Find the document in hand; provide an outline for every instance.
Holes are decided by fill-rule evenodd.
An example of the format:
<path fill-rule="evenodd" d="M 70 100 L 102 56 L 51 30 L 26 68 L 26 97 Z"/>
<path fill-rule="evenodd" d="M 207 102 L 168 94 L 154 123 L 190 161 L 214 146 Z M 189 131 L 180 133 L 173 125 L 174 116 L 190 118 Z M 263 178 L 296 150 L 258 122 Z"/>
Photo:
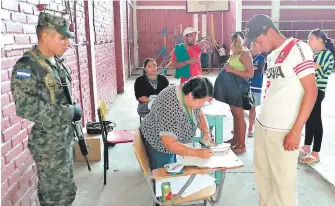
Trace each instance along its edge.
<path fill-rule="evenodd" d="M 149 96 L 148 110 L 149 108 L 150 110 L 153 103 L 157 96 L 158 95 L 153 95 Z"/>
<path fill-rule="evenodd" d="M 202 159 L 202 158 L 186 156 L 182 158 L 178 159 L 178 163 L 180 163 L 184 165 L 185 166 L 195 166 L 203 168 L 213 168 L 220 167 L 229 168 L 243 166 L 243 164 L 241 160 L 236 156 L 234 152 L 229 149 L 230 150 L 226 153 L 217 153 L 210 158 L 208 159 Z"/>

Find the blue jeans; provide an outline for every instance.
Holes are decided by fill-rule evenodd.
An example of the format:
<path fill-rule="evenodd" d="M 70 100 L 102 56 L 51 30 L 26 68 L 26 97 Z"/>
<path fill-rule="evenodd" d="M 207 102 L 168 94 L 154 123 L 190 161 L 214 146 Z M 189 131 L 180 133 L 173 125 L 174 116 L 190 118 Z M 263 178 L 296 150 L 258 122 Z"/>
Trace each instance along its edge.
<path fill-rule="evenodd" d="M 165 164 L 176 162 L 176 155 L 174 154 L 170 154 L 159 152 L 154 148 L 143 138 L 144 143 L 146 151 L 148 156 L 150 169 L 152 170 L 160 168 L 163 168 Z M 152 181 L 153 185 L 153 190 L 156 195 L 156 189 L 155 180 Z M 159 206 L 159 204 L 156 204 L 156 206 Z"/>
<path fill-rule="evenodd" d="M 158 151 L 154 148 L 148 143 L 147 143 L 145 139 L 144 140 L 144 141 L 147 153 L 149 159 L 150 169 L 153 170 L 159 168 L 163 168 L 165 164 L 176 162 L 176 156 L 175 154 L 171 154 L 163 153 Z"/>

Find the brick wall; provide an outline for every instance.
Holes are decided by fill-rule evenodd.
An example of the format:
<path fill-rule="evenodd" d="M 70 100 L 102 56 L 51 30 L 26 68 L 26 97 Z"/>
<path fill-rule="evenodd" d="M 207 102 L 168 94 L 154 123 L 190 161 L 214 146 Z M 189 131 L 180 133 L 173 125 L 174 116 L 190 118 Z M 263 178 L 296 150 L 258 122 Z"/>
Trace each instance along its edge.
<path fill-rule="evenodd" d="M 72 79 L 72 92 L 74 97 L 77 103 L 81 103 L 81 108 L 83 108 L 84 114 L 82 120 L 85 126 L 88 121 L 92 121 L 93 116 L 94 108 L 92 108 L 93 103 L 91 98 L 93 91 L 91 91 L 91 86 L 89 69 L 88 64 L 88 52 L 86 42 L 87 44 L 87 40 L 86 36 L 89 35 L 86 31 L 84 1 L 77 1 L 76 5 L 74 2 L 70 3 L 74 23 L 76 28 L 75 31 L 76 38 L 74 43 L 79 46 L 73 46 L 74 55 L 68 56 L 65 59 L 67 65 L 71 65 Z"/>
<path fill-rule="evenodd" d="M 133 7 L 128 4 L 128 26 L 128 41 L 127 41 L 129 45 L 129 65 L 131 73 L 135 68 L 134 59 L 134 37 L 133 20 Z"/>
<path fill-rule="evenodd" d="M 307 40 L 309 32 L 314 29 L 318 28 L 324 30 L 329 38 L 335 39 L 335 24 L 334 13 L 332 9 L 328 9 L 326 5 L 333 6 L 335 1 L 325 1 L 305 0 L 303 1 L 281 1 L 280 4 L 279 23 L 278 21 L 279 28 L 283 35 L 287 37 L 293 37 L 298 38 L 302 40 Z M 248 6 L 254 6 L 254 8 L 244 8 L 242 11 L 242 29 L 244 30 L 246 24 L 249 19 L 253 16 L 257 14 L 265 14 L 271 16 L 271 7 L 272 5 L 271 0 L 257 1 L 253 1 L 243 0 L 243 5 Z M 313 5 L 323 6 L 323 9 L 315 9 Z M 301 6 L 309 6 L 309 9 L 303 8 L 298 7 Z M 257 9 L 257 6 L 262 6 L 262 9 Z"/>
<path fill-rule="evenodd" d="M 42 0 L 30 0 L 14 1 L 1 0 L 1 29 L 3 45 L 1 51 L 1 108 L 2 112 L 1 129 L 1 205 L 7 206 L 14 205 L 36 205 L 37 201 L 36 185 L 37 181 L 36 170 L 36 166 L 27 147 L 28 135 L 32 127 L 32 123 L 26 120 L 21 119 L 15 115 L 15 107 L 10 89 L 10 81 L 12 69 L 15 63 L 25 51 L 31 48 L 37 41 L 35 30 L 39 12 L 35 5 L 42 2 Z M 94 19 L 95 21 L 96 40 L 95 45 L 96 52 L 95 56 L 97 77 L 98 99 L 105 99 L 110 104 L 115 97 L 116 93 L 116 79 L 114 37 L 113 3 L 108 1 L 102 3 L 96 2 L 97 6 Z M 79 1 L 75 7 L 72 1 L 71 6 L 73 20 L 77 21 L 77 42 L 80 46 L 74 46 L 68 50 L 64 57 L 65 63 L 71 70 L 71 76 L 73 80 L 72 87 L 73 96 L 76 102 L 82 106 L 84 111 L 84 121 L 90 121 L 94 111 L 92 107 L 92 94 L 91 90 L 92 86 L 87 57 L 88 51 L 85 44 L 87 33 L 85 21 L 84 5 L 84 1 Z M 62 0 L 55 0 L 48 3 L 48 7 L 58 11 L 62 11 L 65 7 Z M 60 12 L 54 12 L 55 15 L 61 15 Z M 74 6 L 76 10 L 76 15 L 74 15 Z"/>
<path fill-rule="evenodd" d="M 115 58 L 114 25 L 114 20 L 113 1 L 94 1 L 94 24 L 96 36 L 95 51 L 97 78 L 98 100 L 104 99 L 108 103 L 112 103 L 116 95 L 117 88 L 116 87 L 116 71 Z"/>
<path fill-rule="evenodd" d="M 229 11 L 223 13 L 223 34 L 222 33 L 223 40 L 223 44 L 227 46 L 227 48 L 230 48 L 230 42 L 231 44 L 230 38 L 231 34 L 236 31 L 236 0 L 230 0 L 229 5 Z"/>
<path fill-rule="evenodd" d="M 127 1 L 120 1 L 120 9 L 121 25 L 122 29 L 120 30 L 124 33 L 121 35 L 123 46 L 124 56 L 123 67 L 124 73 L 124 78 L 126 79 L 128 78 L 130 74 L 129 55 L 128 36 L 128 20 L 127 15 L 129 7 Z"/>

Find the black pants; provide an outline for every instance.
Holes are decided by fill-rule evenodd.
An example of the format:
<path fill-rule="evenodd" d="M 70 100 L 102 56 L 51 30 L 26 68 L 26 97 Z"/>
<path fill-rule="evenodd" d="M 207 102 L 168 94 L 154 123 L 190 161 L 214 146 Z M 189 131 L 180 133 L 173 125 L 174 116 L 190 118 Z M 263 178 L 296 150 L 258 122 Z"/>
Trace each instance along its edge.
<path fill-rule="evenodd" d="M 325 92 L 318 90 L 318 93 L 316 101 L 312 111 L 309 118 L 308 119 L 305 126 L 305 145 L 311 145 L 313 141 L 313 152 L 320 152 L 323 134 L 323 128 L 321 114 L 321 104 L 325 96 Z"/>

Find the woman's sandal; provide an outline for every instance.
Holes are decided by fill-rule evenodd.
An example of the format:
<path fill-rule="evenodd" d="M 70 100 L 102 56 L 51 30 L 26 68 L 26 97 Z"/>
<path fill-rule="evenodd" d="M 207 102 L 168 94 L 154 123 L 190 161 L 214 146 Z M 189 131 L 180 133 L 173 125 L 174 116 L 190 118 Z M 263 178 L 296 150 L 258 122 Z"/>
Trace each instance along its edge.
<path fill-rule="evenodd" d="M 315 163 L 321 161 L 312 155 L 310 154 L 308 154 L 301 160 L 300 161 L 300 162 L 306 164 L 310 164 Z"/>
<path fill-rule="evenodd" d="M 303 159 L 307 156 L 306 155 L 310 154 L 306 152 L 301 148 L 299 148 L 299 159 Z"/>
<path fill-rule="evenodd" d="M 237 145 L 231 148 L 233 152 L 238 154 L 246 152 L 246 147 L 242 145 Z"/>

